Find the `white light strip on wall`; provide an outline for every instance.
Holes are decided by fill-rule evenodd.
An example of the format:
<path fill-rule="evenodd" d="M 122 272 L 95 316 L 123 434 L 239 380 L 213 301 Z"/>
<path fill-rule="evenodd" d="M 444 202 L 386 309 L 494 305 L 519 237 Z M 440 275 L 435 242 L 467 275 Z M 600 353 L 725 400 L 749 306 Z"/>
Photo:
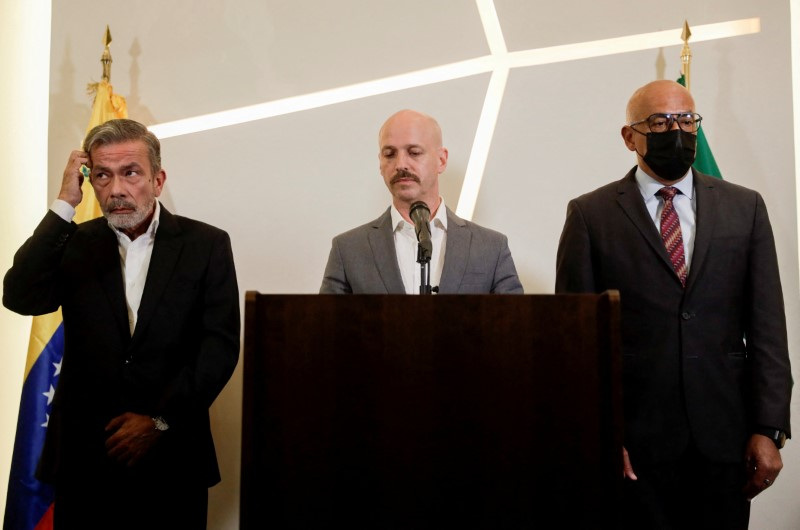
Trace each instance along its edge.
<path fill-rule="evenodd" d="M 679 36 L 682 28 L 508 53 L 493 0 L 475 0 L 478 9 L 491 55 L 366 82 L 214 113 L 153 125 L 149 129 L 161 139 L 194 133 L 249 122 L 373 96 L 457 79 L 493 71 L 488 88 L 461 191 L 457 209 L 457 214 L 466 219 L 472 218 L 480 187 L 510 68 L 523 67 L 637 51 L 680 44 Z M 760 18 L 750 18 L 692 27 L 692 42 L 719 39 L 760 32 Z"/>
<path fill-rule="evenodd" d="M 473 214 L 483 176 L 488 154 L 495 128 L 509 72 L 509 68 L 499 68 L 493 72 L 488 88 L 465 175 L 456 211 L 457 215 L 468 220 L 472 219 Z"/>
<path fill-rule="evenodd" d="M 468 220 L 472 219 L 498 117 L 509 73 L 507 48 L 493 0 L 476 0 L 484 31 L 494 62 L 494 70 L 489 83 L 482 110 L 477 127 L 456 210 L 457 215 Z"/>
<path fill-rule="evenodd" d="M 406 89 L 465 77 L 491 71 L 499 67 L 505 67 L 506 58 L 489 55 L 482 57 L 381 79 L 263 103 L 154 125 L 149 128 L 160 138 L 174 137 L 296 112 Z M 507 58 L 511 67 L 527 66 L 549 62 L 578 59 L 610 54 L 641 50 L 661 46 L 678 44 L 681 28 L 673 30 L 511 53 Z M 759 18 L 692 27 L 692 41 L 731 37 L 757 31 L 760 26 Z M 560 53 L 562 58 L 553 58 L 542 54 Z"/>
<path fill-rule="evenodd" d="M 638 51 L 662 47 L 676 46 L 681 44 L 680 35 L 682 28 L 622 37 L 527 50 L 511 53 L 509 59 L 511 67 L 523 67 Z M 760 18 L 752 18 L 692 27 L 691 42 L 721 39 L 760 32 Z"/>
<path fill-rule="evenodd" d="M 50 0 L 2 1 L 0 5 L 0 64 L 4 73 L 0 89 L 0 111 L 4 124 L 0 133 L 0 155 L 6 164 L 2 179 L 5 200 L 0 215 L 0 261 L 8 268 L 20 243 L 30 236 L 49 204 L 47 193 L 48 160 L 46 155 L 48 147 L 48 116 L 50 96 L 50 57 L 52 8 Z M 18 422 L 23 383 L 27 375 L 26 361 L 32 321 L 30 316 L 23 316 L 3 309 L 0 313 L 0 334 L 2 338 L 3 370 L 0 376 L 0 479 L 3 488 L 0 497 L 0 515 L 5 513 L 8 482 Z M 12 526 L 11 517 L 5 517 L 5 525 Z"/>
<path fill-rule="evenodd" d="M 490 56 L 482 57 L 357 84 L 272 101 L 155 125 L 148 127 L 154 134 L 161 139 L 194 133 L 302 111 L 406 89 L 448 81 L 492 71 L 495 66 L 495 60 Z"/>
<path fill-rule="evenodd" d="M 800 0 L 790 0 L 791 65 L 794 133 L 796 209 L 798 242 L 798 260 L 800 263 L 800 141 L 800 97 Z"/>
<path fill-rule="evenodd" d="M 493 0 L 476 0 L 476 4 L 490 51 L 491 55 L 500 56 L 507 53 L 507 48 L 499 20 Z"/>

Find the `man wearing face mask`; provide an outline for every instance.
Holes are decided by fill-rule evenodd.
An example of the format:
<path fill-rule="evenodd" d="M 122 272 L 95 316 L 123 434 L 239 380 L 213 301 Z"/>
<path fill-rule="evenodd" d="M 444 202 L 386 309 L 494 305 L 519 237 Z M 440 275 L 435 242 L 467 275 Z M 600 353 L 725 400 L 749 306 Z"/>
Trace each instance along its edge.
<path fill-rule="evenodd" d="M 627 148 L 636 153 L 637 164 L 624 178 L 570 201 L 558 249 L 556 293 L 620 290 L 624 418 L 622 527 L 672 529 L 747 529 L 751 499 L 774 484 L 783 465 L 779 450 L 790 435 L 790 404 L 792 384 L 783 299 L 773 235 L 764 202 L 759 193 L 703 174 L 691 168 L 695 154 L 696 135 L 701 119 L 689 90 L 673 81 L 654 81 L 638 89 L 629 100 L 622 137 Z"/>

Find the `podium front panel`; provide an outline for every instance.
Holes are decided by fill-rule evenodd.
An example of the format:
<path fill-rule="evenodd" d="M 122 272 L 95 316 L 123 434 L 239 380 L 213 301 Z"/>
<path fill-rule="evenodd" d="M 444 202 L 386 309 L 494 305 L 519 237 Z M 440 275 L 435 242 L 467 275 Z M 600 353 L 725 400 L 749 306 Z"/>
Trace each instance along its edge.
<path fill-rule="evenodd" d="M 614 291 L 600 295 L 453 295 L 415 296 L 393 295 L 269 295 L 247 292 L 245 316 L 241 508 L 241 528 L 326 528 L 334 525 L 355 528 L 533 528 L 555 518 L 571 527 L 613 522 L 615 503 L 621 481 L 621 411 L 618 297 Z"/>

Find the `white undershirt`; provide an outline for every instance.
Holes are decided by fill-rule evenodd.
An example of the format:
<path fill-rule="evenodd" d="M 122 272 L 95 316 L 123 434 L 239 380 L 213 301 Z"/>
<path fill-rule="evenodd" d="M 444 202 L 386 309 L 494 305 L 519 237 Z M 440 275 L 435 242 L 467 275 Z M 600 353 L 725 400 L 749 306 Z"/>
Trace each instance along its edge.
<path fill-rule="evenodd" d="M 133 241 L 123 232 L 110 225 L 109 226 L 116 234 L 119 244 L 120 261 L 125 289 L 130 333 L 133 334 L 138 318 L 138 312 L 146 280 L 159 221 L 160 211 L 159 201 L 155 201 L 155 212 L 150 224 L 145 232 Z"/>
<path fill-rule="evenodd" d="M 421 267 L 417 262 L 418 242 L 413 224 L 405 221 L 394 205 L 391 205 L 391 215 L 395 248 L 398 263 L 405 288 L 406 294 L 419 294 L 421 281 Z M 430 283 L 432 287 L 439 286 L 445 257 L 447 218 L 444 200 L 440 198 L 440 202 L 435 215 L 430 221 L 432 245 L 433 249 L 430 264 Z"/>

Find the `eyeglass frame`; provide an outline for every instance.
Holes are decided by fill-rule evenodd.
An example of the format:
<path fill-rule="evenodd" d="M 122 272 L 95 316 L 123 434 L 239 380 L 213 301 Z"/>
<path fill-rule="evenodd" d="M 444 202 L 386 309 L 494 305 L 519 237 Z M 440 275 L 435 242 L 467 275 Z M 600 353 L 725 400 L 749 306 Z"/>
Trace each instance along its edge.
<path fill-rule="evenodd" d="M 641 134 L 649 134 L 638 130 L 634 126 L 644 123 L 647 123 L 649 133 L 660 134 L 668 131 L 672 129 L 674 123 L 678 123 L 679 128 L 685 132 L 691 133 L 695 133 L 699 130 L 701 122 L 703 118 L 699 113 L 693 112 L 677 112 L 675 113 L 654 113 L 643 120 L 633 122 L 628 125 L 631 129 Z M 649 122 L 655 117 L 660 117 L 666 119 L 667 122 L 665 130 L 660 132 L 653 132 Z M 683 116 L 696 116 L 696 128 L 693 130 L 686 130 L 682 125 L 679 118 Z"/>

